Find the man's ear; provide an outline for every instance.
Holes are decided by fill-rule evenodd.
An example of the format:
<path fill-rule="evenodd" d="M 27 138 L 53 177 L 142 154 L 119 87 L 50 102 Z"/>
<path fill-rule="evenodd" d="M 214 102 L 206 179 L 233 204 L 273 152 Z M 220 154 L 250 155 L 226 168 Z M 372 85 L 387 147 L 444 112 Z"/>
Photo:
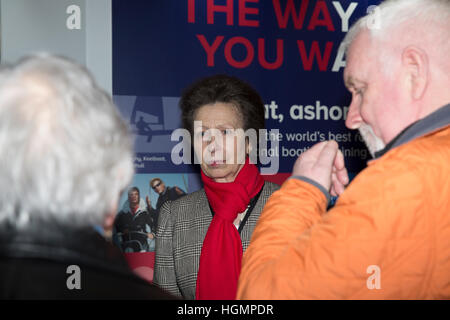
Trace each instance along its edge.
<path fill-rule="evenodd" d="M 406 71 L 407 79 L 409 86 L 411 94 L 411 98 L 415 100 L 421 99 L 425 93 L 428 84 L 429 78 L 429 72 L 428 57 L 425 51 L 415 46 L 408 46 L 403 50 L 402 57 L 402 64 Z"/>

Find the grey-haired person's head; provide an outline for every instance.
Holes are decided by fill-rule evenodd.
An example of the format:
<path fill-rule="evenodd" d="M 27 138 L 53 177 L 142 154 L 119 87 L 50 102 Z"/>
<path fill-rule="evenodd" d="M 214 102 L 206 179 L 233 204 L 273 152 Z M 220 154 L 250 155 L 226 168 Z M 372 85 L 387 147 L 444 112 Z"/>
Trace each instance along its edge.
<path fill-rule="evenodd" d="M 341 45 L 347 51 L 357 36 L 361 33 L 367 33 L 371 40 L 372 45 L 369 49 L 384 65 L 383 71 L 387 73 L 391 73 L 393 64 L 397 63 L 396 58 L 396 51 L 402 51 L 406 45 L 421 45 L 426 46 L 429 54 L 436 57 L 447 71 L 450 66 L 450 62 L 448 58 L 448 52 L 450 49 L 450 0 L 385 0 L 378 6 L 373 6 L 372 10 L 353 24 L 343 40 Z"/>
<path fill-rule="evenodd" d="M 128 127 L 107 93 L 99 87 L 85 68 L 65 58 L 43 53 L 27 57 L 12 65 L 2 67 L 0 75 L 0 223 L 11 222 L 19 226 L 25 225 L 32 219 L 50 220 L 82 226 L 87 225 L 102 224 L 107 216 L 116 209 L 120 193 L 127 186 L 133 175 L 133 142 Z"/>

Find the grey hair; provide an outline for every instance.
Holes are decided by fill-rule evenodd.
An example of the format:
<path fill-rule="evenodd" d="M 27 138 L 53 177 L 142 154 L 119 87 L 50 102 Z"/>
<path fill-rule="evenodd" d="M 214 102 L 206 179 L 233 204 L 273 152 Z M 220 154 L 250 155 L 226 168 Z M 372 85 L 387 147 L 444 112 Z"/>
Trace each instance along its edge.
<path fill-rule="evenodd" d="M 367 15 L 359 19 L 349 30 L 341 44 L 341 49 L 347 51 L 353 41 L 361 31 L 368 31 L 371 40 L 377 42 L 387 42 L 391 40 L 397 41 L 400 39 L 402 43 L 413 44 L 418 41 L 429 39 L 434 43 L 433 47 L 448 56 L 450 32 L 450 0 L 387 0 L 383 2 Z M 386 46 L 376 46 L 381 61 L 389 60 L 386 51 Z"/>
<path fill-rule="evenodd" d="M 24 58 L 14 65 L 1 67 L 0 76 L 0 224 L 6 221 L 19 226 L 26 225 L 30 219 L 38 218 L 46 221 L 50 220 L 82 226 L 102 224 L 107 214 L 116 208 L 120 193 L 129 183 L 133 174 L 133 142 L 128 126 L 113 103 L 110 96 L 98 86 L 85 68 L 65 58 L 42 53 Z"/>

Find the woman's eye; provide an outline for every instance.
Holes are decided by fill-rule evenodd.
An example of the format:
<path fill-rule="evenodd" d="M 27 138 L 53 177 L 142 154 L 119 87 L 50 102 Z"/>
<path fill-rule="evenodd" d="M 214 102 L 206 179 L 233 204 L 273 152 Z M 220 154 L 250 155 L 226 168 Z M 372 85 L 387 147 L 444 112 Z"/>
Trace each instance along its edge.
<path fill-rule="evenodd" d="M 206 134 L 206 131 L 202 131 L 197 133 L 197 137 L 201 138 L 205 138 Z"/>

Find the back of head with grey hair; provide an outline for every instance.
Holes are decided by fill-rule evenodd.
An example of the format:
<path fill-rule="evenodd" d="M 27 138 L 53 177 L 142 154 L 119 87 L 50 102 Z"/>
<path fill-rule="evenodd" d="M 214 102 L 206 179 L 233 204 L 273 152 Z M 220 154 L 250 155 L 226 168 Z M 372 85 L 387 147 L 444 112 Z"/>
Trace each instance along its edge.
<path fill-rule="evenodd" d="M 450 49 L 450 0 L 386 0 L 376 7 L 371 13 L 359 19 L 349 30 L 341 45 L 346 52 L 353 41 L 360 32 L 367 31 L 373 43 L 377 44 L 374 48 L 382 61 L 386 62 L 389 58 L 388 50 L 396 46 L 409 45 L 414 45 L 418 43 L 425 44 L 426 49 L 433 50 L 439 54 L 443 63 L 447 62 L 448 52 Z M 382 45 L 390 41 L 390 46 Z M 450 67 L 447 63 L 445 67 Z"/>
<path fill-rule="evenodd" d="M 15 65 L 3 67 L 0 72 L 0 223 L 9 222 L 21 226 L 26 225 L 30 219 L 36 218 L 81 226 L 103 223 L 107 213 L 115 208 L 121 191 L 128 185 L 133 173 L 132 154 L 132 139 L 126 124 L 113 104 L 109 95 L 99 88 L 86 69 L 64 58 L 43 54 L 39 54 L 22 59 Z"/>

